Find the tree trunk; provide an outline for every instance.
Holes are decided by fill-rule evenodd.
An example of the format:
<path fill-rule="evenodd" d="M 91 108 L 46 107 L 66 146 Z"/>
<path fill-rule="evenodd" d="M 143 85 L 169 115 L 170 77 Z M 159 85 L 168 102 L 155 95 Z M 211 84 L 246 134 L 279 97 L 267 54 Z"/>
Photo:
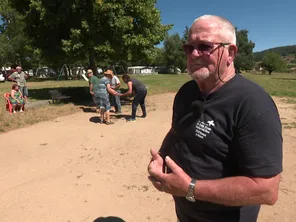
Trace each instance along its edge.
<path fill-rule="evenodd" d="M 20 58 L 16 59 L 18 60 L 18 65 L 21 66 L 22 66 L 22 64 Z"/>
<path fill-rule="evenodd" d="M 94 75 L 97 76 L 98 76 L 98 72 L 97 67 L 95 62 L 95 58 L 93 53 L 90 53 L 89 56 L 89 65 L 92 70 Z"/>
<path fill-rule="evenodd" d="M 270 74 L 271 76 L 272 70 L 267 71 L 269 72 L 269 76 Z"/>

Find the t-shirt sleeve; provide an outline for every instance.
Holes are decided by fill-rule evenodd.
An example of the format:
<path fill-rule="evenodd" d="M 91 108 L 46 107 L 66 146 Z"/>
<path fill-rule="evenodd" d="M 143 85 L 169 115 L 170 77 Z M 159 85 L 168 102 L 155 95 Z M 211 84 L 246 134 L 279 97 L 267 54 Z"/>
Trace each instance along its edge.
<path fill-rule="evenodd" d="M 235 138 L 235 142 L 234 148 L 236 152 L 237 161 L 239 169 L 245 176 L 262 177 L 270 177 L 274 176 L 278 174 L 282 171 L 282 128 L 280 120 L 279 115 L 276 108 L 272 107 L 271 109 L 268 109 L 246 124 L 240 127 L 237 131 Z"/>
<path fill-rule="evenodd" d="M 16 78 L 16 73 L 15 72 L 11 74 L 10 77 L 12 78 Z"/>
<path fill-rule="evenodd" d="M 118 77 L 116 76 L 114 76 L 115 84 L 116 85 L 120 83 L 120 81 Z"/>
<path fill-rule="evenodd" d="M 94 78 L 91 77 L 89 80 L 90 85 L 91 84 L 94 84 Z"/>

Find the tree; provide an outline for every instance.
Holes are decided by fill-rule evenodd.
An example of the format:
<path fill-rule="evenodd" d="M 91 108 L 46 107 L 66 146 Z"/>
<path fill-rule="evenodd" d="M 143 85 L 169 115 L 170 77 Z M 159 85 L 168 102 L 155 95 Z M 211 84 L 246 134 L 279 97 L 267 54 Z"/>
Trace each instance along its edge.
<path fill-rule="evenodd" d="M 120 60 L 131 61 L 135 61 L 141 58 L 149 57 L 150 53 L 154 46 L 163 40 L 171 25 L 162 25 L 159 10 L 155 8 L 155 0 L 68 0 L 61 1 L 57 0 L 44 1 L 36 0 L 11 0 L 13 6 L 22 13 L 27 15 L 25 18 L 27 25 L 26 31 L 33 40 L 34 45 L 42 50 L 44 56 L 52 60 L 65 63 L 72 62 L 87 57 L 89 61 L 89 66 L 97 73 L 96 64 L 103 61 L 111 61 L 115 62 Z"/>
<path fill-rule="evenodd" d="M 234 61 L 235 69 L 236 67 L 236 72 L 240 72 L 242 70 L 249 70 L 253 68 L 254 63 L 253 52 L 253 48 L 255 47 L 255 43 L 252 43 L 254 42 L 248 40 L 248 30 L 242 29 L 244 30 L 238 30 L 236 29 L 237 44 L 238 48 L 238 52 Z"/>
<path fill-rule="evenodd" d="M 178 33 L 172 35 L 170 35 L 165 38 L 164 45 L 164 59 L 167 67 L 171 67 L 175 69 L 178 68 L 179 68 L 182 70 L 184 70 L 186 66 L 186 57 L 183 51 L 182 46 L 183 43 Z"/>
<path fill-rule="evenodd" d="M 286 65 L 284 61 L 281 59 L 280 55 L 274 52 L 267 52 L 263 58 L 262 66 L 266 69 L 269 73 L 270 76 L 272 72 L 276 70 L 279 71 L 282 69 L 284 69 Z"/>
<path fill-rule="evenodd" d="M 189 30 L 188 26 L 185 26 L 185 31 L 184 29 L 182 40 L 183 44 L 187 42 L 189 33 L 190 28 Z"/>
<path fill-rule="evenodd" d="M 23 30 L 26 24 L 23 21 L 23 16 L 21 15 L 9 5 L 9 0 L 2 0 L 0 6 L 0 20 L 1 18 L 0 27 L 0 46 L 1 44 L 0 53 L 0 66 L 9 66 L 14 64 L 18 64 L 28 68 L 31 66 L 34 59 L 34 50 L 31 46 L 30 41 L 26 34 L 25 34 Z"/>
<path fill-rule="evenodd" d="M 165 58 L 165 53 L 164 48 L 156 48 L 156 55 L 154 60 L 152 64 L 152 65 L 157 66 L 164 66 L 166 65 Z"/>
<path fill-rule="evenodd" d="M 133 65 L 142 64 L 142 65 L 153 66 L 161 66 L 165 65 L 164 56 L 164 49 L 162 48 L 155 47 L 146 52 L 148 55 L 147 57 L 143 57 L 143 59 L 139 59 L 138 61 L 133 63 Z"/>

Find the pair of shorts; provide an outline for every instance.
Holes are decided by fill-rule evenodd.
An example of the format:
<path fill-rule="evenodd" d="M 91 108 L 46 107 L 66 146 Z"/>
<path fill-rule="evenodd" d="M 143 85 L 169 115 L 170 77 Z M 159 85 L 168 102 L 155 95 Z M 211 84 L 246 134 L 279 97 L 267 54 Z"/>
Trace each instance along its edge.
<path fill-rule="evenodd" d="M 112 108 L 111 107 L 108 95 L 104 96 L 94 96 L 94 101 L 97 107 L 101 109 L 106 109 L 104 110 L 108 111 Z"/>
<path fill-rule="evenodd" d="M 24 96 L 28 97 L 28 90 L 27 86 L 22 86 L 24 87 L 21 86 L 19 87 L 22 94 Z"/>

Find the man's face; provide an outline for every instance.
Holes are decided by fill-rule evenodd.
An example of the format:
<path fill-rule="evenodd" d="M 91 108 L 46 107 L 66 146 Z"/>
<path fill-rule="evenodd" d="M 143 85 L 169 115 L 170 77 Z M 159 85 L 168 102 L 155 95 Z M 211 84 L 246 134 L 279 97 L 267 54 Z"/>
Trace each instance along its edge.
<path fill-rule="evenodd" d="M 22 68 L 21 70 L 21 68 L 16 68 L 16 71 L 19 73 L 21 73 Z"/>
<path fill-rule="evenodd" d="M 226 65 L 228 53 L 226 49 L 220 45 L 215 43 L 225 42 L 223 38 L 223 33 L 219 32 L 220 29 L 216 25 L 213 20 L 201 20 L 194 23 L 191 28 L 189 34 L 188 39 L 188 43 L 194 45 L 195 49 L 188 51 L 192 53 L 187 53 L 187 67 L 188 71 L 192 78 L 192 79 L 201 81 L 205 80 L 209 78 L 215 78 L 217 74 L 219 68 L 221 73 Z M 223 56 L 221 55 L 223 51 Z"/>

